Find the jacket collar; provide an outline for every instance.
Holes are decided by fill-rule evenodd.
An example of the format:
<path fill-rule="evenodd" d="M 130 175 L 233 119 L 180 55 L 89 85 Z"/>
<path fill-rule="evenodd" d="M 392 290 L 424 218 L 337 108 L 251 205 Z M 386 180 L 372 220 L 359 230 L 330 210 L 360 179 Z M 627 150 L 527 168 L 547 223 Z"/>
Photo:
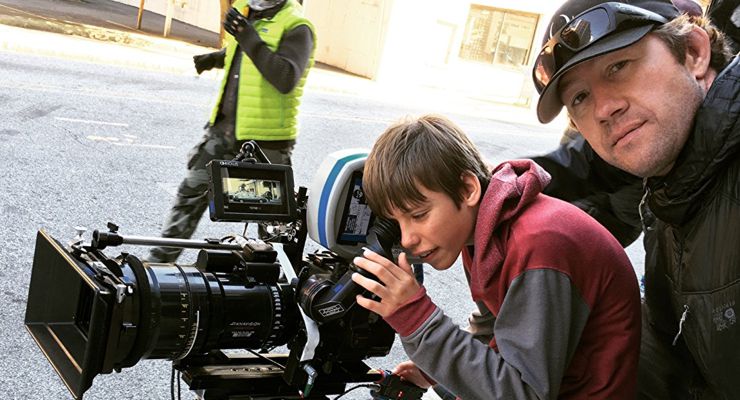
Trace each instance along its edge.
<path fill-rule="evenodd" d="M 471 292 L 474 299 L 481 299 L 489 289 L 495 277 L 503 262 L 505 255 L 503 251 L 505 244 L 499 228 L 506 223 L 512 220 L 533 202 L 550 180 L 549 174 L 537 164 L 530 160 L 514 160 L 503 163 L 494 169 L 490 182 L 481 201 L 477 216 L 474 237 L 474 253 L 469 249 L 463 249 L 464 264 L 470 279 Z"/>
<path fill-rule="evenodd" d="M 737 56 L 717 77 L 710 88 L 704 101 L 700 107 L 695 118 L 693 131 L 690 135 L 672 170 L 664 177 L 647 178 L 647 194 L 651 211 L 660 219 L 670 224 L 681 224 L 688 220 L 701 206 L 703 196 L 711 185 L 719 172 L 732 160 L 736 158 L 740 145 L 740 60 Z"/>

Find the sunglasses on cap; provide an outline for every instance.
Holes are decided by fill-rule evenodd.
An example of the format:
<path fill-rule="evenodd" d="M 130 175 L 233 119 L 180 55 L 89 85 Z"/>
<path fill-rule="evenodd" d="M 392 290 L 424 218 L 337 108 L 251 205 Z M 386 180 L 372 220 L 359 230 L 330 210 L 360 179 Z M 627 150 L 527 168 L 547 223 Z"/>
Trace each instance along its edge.
<path fill-rule="evenodd" d="M 536 59 L 533 71 L 533 78 L 537 91 L 541 93 L 559 70 L 565 65 L 580 51 L 608 35 L 628 29 L 651 24 L 659 25 L 668 22 L 666 18 L 652 11 L 622 3 L 607 2 L 586 10 L 569 21 L 549 39 Z"/>

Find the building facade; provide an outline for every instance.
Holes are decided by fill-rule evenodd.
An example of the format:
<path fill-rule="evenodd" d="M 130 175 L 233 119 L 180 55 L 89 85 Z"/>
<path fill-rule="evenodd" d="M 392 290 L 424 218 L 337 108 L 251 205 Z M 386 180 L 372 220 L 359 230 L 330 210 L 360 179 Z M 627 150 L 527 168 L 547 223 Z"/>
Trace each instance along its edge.
<path fill-rule="evenodd" d="M 431 0 L 305 0 L 306 15 L 315 23 L 319 40 L 316 55 L 318 61 L 379 81 L 410 83 L 473 93 L 482 99 L 527 107 L 531 106 L 536 95 L 531 79 L 531 66 L 536 56 L 546 24 L 561 2 L 546 0 L 457 0 L 453 1 Z"/>
<path fill-rule="evenodd" d="M 167 16 L 169 7 L 171 18 L 214 32 L 220 32 L 221 10 L 219 0 L 144 0 L 144 10 Z M 114 0 L 114 1 L 139 8 L 141 0 Z"/>

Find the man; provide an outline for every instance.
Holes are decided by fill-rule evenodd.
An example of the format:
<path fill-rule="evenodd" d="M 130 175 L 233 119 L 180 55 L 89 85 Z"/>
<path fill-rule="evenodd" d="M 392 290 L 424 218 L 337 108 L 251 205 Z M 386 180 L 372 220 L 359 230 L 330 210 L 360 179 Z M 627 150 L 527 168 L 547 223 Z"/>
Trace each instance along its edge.
<path fill-rule="evenodd" d="M 190 152 L 187 175 L 178 188 L 177 197 L 162 232 L 163 237 L 190 238 L 207 206 L 206 194 L 208 179 L 206 164 L 215 159 L 233 159 L 245 140 L 255 140 L 272 163 L 290 165 L 292 152 L 297 135 L 297 113 L 306 77 L 313 63 L 315 37 L 313 25 L 302 16 L 302 7 L 294 0 L 237 0 L 225 17 L 224 28 L 230 35 L 222 51 L 193 57 L 197 73 L 216 67 L 226 67 L 218 102 L 213 111 L 203 138 Z M 157 247 L 151 250 L 148 262 L 174 262 L 181 253 L 181 249 Z"/>
<path fill-rule="evenodd" d="M 740 388 L 737 372 L 740 368 L 740 328 L 735 311 L 740 307 L 740 161 L 740 101 L 740 65 L 732 57 L 722 34 L 705 19 L 682 16 L 668 0 L 637 0 L 607 3 L 597 0 L 569 0 L 555 13 L 532 75 L 540 97 L 537 109 L 540 122 L 549 122 L 565 107 L 573 124 L 605 162 L 645 179 L 646 191 L 641 212 L 650 235 L 646 242 L 646 299 L 643 311 L 643 332 L 638 386 L 641 398 L 670 399 L 736 398 Z"/>
<path fill-rule="evenodd" d="M 544 155 L 531 158 L 540 165 L 552 176 L 552 182 L 545 188 L 544 193 L 570 202 L 588 213 L 604 226 L 626 247 L 639 237 L 643 227 L 639 214 L 639 204 L 643 194 L 642 179 L 619 169 L 604 162 L 585 140 L 582 135 L 571 127 L 568 127 L 558 148 Z M 707 15 L 715 25 L 722 30 L 733 53 L 738 51 L 740 39 L 740 4 L 735 0 L 714 0 L 707 9 Z M 701 17 L 704 10 L 693 0 L 672 0 L 673 4 L 682 12 L 694 17 Z"/>
<path fill-rule="evenodd" d="M 580 133 L 569 126 L 564 134 L 559 147 L 550 153 L 532 158 L 552 175 L 552 181 L 545 189 L 543 193 L 568 201 L 582 209 L 603 225 L 626 247 L 635 241 L 642 232 L 642 224 L 639 212 L 639 204 L 643 194 L 642 179 L 619 169 L 605 162 L 593 150 Z M 693 0 L 671 0 L 679 11 L 695 17 L 701 17 L 704 10 Z M 717 14 L 716 17 L 726 21 L 729 16 Z"/>

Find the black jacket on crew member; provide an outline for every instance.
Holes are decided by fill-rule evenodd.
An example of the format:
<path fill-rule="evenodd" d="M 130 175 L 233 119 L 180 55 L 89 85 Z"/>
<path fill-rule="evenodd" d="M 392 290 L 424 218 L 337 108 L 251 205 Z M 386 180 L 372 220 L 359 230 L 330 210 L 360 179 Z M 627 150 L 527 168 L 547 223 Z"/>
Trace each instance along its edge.
<path fill-rule="evenodd" d="M 642 231 L 638 205 L 643 195 L 642 179 L 610 165 L 598 156 L 580 133 L 569 128 L 564 134 L 559 147 L 550 153 L 531 158 L 545 169 L 553 178 L 542 193 L 570 202 L 588 213 L 615 236 L 623 247 L 627 247 L 637 239 Z"/>
<path fill-rule="evenodd" d="M 671 171 L 665 176 L 647 179 L 646 203 L 654 216 L 653 222 L 646 218 L 646 308 L 640 370 L 640 391 L 655 392 L 662 385 L 666 392 L 642 397 L 646 398 L 737 399 L 740 394 L 740 273 L 740 63 L 737 57 L 718 75 L 696 115 L 694 129 Z M 661 354 L 676 358 L 677 363 L 660 362 Z M 651 215 L 643 203 L 643 217 Z M 670 370 L 660 377 L 661 367 Z M 693 376 L 687 370 L 697 371 Z"/>

